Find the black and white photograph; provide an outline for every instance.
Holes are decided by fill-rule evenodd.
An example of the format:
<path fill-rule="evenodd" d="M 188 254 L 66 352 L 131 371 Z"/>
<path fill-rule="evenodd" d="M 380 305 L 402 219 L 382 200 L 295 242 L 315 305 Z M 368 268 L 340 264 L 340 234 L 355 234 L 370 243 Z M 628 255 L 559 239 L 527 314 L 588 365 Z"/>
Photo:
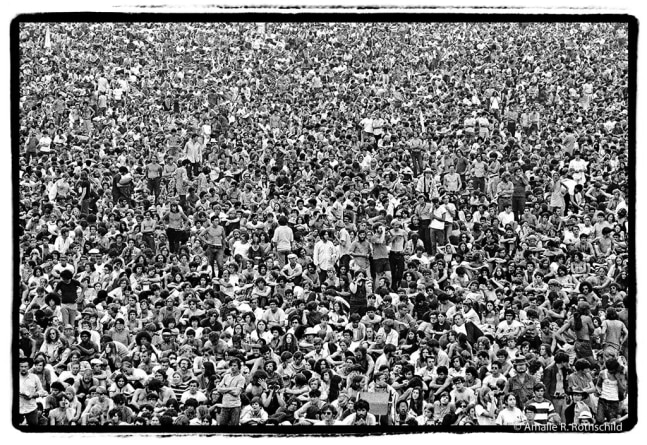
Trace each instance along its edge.
<path fill-rule="evenodd" d="M 486 15 L 321 13 L 305 11 L 289 14 L 181 14 L 51 13 L 17 15 L 11 23 L 11 124 L 13 203 L 11 337 L 11 426 L 21 432 L 309 434 L 328 435 L 454 432 L 620 433 L 637 424 L 635 191 L 637 18 L 627 14 Z"/>

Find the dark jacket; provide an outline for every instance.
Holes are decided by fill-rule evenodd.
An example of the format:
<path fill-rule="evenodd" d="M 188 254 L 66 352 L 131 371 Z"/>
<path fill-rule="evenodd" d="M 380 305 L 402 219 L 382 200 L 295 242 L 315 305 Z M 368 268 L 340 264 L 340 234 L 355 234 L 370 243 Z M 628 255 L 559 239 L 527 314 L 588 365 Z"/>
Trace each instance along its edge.
<path fill-rule="evenodd" d="M 542 381 L 546 388 L 545 398 L 552 400 L 554 397 L 557 381 L 557 373 L 561 371 L 554 362 L 544 370 Z M 561 369 L 563 379 L 564 391 L 566 394 L 569 391 L 567 377 L 570 371 L 567 367 Z"/>
<path fill-rule="evenodd" d="M 469 321 L 466 321 L 464 325 L 465 325 L 466 333 L 468 340 L 469 343 L 473 345 L 475 344 L 478 338 L 484 335 L 482 331 L 473 323 Z"/>

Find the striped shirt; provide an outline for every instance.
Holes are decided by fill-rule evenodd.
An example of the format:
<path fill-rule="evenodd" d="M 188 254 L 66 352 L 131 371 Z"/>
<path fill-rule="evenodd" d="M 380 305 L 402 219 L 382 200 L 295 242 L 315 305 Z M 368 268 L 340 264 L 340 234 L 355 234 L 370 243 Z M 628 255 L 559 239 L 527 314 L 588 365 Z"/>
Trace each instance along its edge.
<path fill-rule="evenodd" d="M 533 399 L 528 402 L 528 406 L 533 405 L 536 409 L 535 422 L 541 424 L 547 424 L 548 419 L 549 415 L 555 413 L 554 407 L 551 401 L 544 399 L 540 402 L 535 399 Z"/>

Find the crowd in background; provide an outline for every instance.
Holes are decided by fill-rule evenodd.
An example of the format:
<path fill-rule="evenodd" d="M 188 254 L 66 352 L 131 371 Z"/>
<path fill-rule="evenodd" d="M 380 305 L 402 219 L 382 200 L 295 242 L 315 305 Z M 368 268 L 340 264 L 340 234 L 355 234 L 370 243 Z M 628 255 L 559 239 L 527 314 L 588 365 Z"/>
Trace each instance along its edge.
<path fill-rule="evenodd" d="M 606 424 L 627 418 L 629 317 L 628 130 L 628 54 L 626 25 L 619 23 L 24 23 L 20 25 L 18 240 L 21 257 L 13 310 L 18 310 L 19 391 L 14 423 L 31 425 L 487 425 Z"/>

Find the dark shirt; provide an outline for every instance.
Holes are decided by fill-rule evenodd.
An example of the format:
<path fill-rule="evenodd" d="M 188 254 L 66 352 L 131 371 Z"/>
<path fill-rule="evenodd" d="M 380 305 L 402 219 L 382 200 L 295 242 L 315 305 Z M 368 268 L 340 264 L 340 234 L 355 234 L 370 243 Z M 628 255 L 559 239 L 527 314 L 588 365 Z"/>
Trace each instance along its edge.
<path fill-rule="evenodd" d="M 69 284 L 64 282 L 65 281 L 60 281 L 57 285 L 55 290 L 61 295 L 61 300 L 63 304 L 72 304 L 76 302 L 77 298 L 77 289 L 81 287 L 81 283 L 76 280 L 70 280 Z"/>

